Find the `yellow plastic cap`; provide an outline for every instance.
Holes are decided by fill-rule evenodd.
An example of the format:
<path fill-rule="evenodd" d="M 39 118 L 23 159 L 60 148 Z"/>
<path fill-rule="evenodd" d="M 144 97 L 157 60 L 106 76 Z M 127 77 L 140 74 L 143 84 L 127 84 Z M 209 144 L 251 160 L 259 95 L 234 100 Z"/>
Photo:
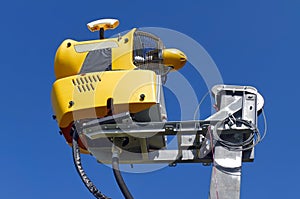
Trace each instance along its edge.
<path fill-rule="evenodd" d="M 163 49 L 162 58 L 163 56 L 163 63 L 164 65 L 173 67 L 176 70 L 178 70 L 184 66 L 187 60 L 187 58 L 185 54 L 181 51 L 177 49 Z"/>

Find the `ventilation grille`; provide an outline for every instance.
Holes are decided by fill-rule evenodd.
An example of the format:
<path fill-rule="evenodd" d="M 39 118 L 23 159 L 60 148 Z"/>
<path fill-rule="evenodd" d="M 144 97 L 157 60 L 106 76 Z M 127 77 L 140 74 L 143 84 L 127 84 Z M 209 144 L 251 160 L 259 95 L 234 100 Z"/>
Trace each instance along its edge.
<path fill-rule="evenodd" d="M 87 92 L 94 91 L 97 83 L 101 81 L 101 79 L 99 75 L 85 75 L 83 76 L 82 76 L 72 79 L 72 84 L 77 87 L 78 91 L 81 92 Z"/>
<path fill-rule="evenodd" d="M 138 68 L 146 70 L 151 70 L 155 72 L 156 72 L 156 74 L 165 76 L 169 71 L 168 67 L 166 67 L 162 64 L 163 60 L 162 55 L 162 51 L 164 48 L 164 46 L 162 42 L 159 38 L 152 34 L 146 32 L 140 31 L 136 31 L 134 35 L 133 58 L 133 62 Z"/>

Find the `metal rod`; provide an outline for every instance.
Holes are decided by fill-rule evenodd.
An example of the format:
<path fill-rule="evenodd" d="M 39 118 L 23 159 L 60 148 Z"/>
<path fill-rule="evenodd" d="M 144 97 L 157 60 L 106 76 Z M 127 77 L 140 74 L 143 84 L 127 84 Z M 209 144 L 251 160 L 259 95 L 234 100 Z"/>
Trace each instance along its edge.
<path fill-rule="evenodd" d="M 100 28 L 99 33 L 100 40 L 103 39 L 104 39 L 104 28 Z"/>

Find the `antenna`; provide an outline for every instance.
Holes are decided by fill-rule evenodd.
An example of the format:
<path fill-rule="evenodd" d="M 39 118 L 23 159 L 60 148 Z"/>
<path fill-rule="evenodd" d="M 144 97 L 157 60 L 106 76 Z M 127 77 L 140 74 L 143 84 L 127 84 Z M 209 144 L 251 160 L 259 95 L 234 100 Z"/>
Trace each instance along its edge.
<path fill-rule="evenodd" d="M 101 19 L 99 20 L 93 21 L 87 24 L 88 29 L 92 32 L 99 31 L 99 37 L 100 39 L 104 39 L 104 32 L 109 29 L 115 29 L 119 24 L 119 20 L 115 19 Z"/>

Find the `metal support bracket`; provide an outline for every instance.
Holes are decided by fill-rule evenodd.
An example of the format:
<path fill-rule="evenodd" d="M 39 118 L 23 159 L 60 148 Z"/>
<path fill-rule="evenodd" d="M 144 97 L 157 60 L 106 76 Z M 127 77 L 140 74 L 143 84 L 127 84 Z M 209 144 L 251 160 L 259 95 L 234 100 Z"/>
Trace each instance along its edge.
<path fill-rule="evenodd" d="M 242 161 L 243 155 L 247 155 L 249 159 L 254 160 L 254 148 L 247 152 L 243 154 L 242 147 L 241 145 L 240 150 L 236 150 L 232 151 L 225 147 L 221 145 L 217 142 L 214 147 L 213 152 L 213 165 L 211 178 L 210 191 L 210 199 L 240 199 L 240 185 L 241 179 Z M 220 109 L 219 114 L 214 115 L 207 119 L 211 120 L 216 117 L 219 119 L 220 116 L 225 116 L 231 111 L 224 111 L 224 110 L 234 106 L 240 106 L 241 110 L 237 112 L 231 114 L 242 119 L 250 122 L 256 125 L 257 121 L 257 93 L 256 89 L 249 87 L 232 86 L 218 85 L 213 88 L 214 95 L 217 100 L 217 107 Z M 227 140 L 233 142 L 239 141 L 243 141 L 243 137 L 247 136 L 247 134 L 235 134 L 237 135 L 227 137 Z M 234 102 L 230 102 L 234 99 Z"/>
<path fill-rule="evenodd" d="M 256 127 L 257 123 L 257 111 L 262 108 L 263 103 L 263 99 L 254 87 L 218 85 L 212 88 L 212 93 L 216 102 L 217 112 L 209 117 L 205 120 L 189 121 L 159 122 L 144 123 L 138 122 L 133 122 L 128 113 L 111 116 L 111 118 L 105 119 L 100 119 L 81 123 L 80 137 L 86 145 L 87 148 L 98 161 L 104 163 L 110 163 L 112 155 L 111 149 L 113 144 L 112 140 L 117 137 L 125 139 L 124 145 L 119 146 L 122 150 L 119 160 L 121 164 L 132 164 L 165 163 L 171 165 L 175 163 L 202 163 L 206 164 L 213 163 L 210 191 L 210 199 L 239 199 L 242 162 L 251 162 L 254 158 L 254 148 L 244 151 L 242 149 L 248 146 L 238 146 L 234 147 L 241 150 L 231 150 L 224 146 L 217 138 L 223 137 L 228 142 L 241 143 L 249 138 L 253 133 L 253 129 L 246 125 L 236 123 L 237 119 L 249 122 Z M 169 149 L 165 143 L 155 143 L 162 142 L 161 136 L 175 138 L 177 149 Z"/>

